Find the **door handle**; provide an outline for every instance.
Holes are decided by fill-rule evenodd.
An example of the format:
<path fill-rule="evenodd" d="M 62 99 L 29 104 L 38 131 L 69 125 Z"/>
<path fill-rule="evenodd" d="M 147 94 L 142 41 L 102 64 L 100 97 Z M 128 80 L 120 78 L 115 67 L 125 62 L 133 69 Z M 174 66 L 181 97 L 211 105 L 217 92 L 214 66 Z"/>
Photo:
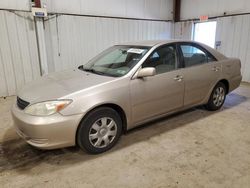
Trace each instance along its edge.
<path fill-rule="evenodd" d="M 183 80 L 183 76 L 178 75 L 173 79 L 176 81 L 181 82 Z"/>
<path fill-rule="evenodd" d="M 213 66 L 212 71 L 218 72 L 220 69 L 219 67 L 214 67 Z"/>

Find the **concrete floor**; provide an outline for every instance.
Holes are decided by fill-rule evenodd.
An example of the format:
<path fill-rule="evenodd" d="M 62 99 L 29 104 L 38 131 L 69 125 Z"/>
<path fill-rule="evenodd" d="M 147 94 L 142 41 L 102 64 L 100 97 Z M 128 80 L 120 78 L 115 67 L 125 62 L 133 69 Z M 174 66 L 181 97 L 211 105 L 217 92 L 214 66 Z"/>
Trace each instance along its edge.
<path fill-rule="evenodd" d="M 167 187 L 188 187 L 192 188 L 197 187 L 233 187 L 250 188 L 250 85 L 242 84 L 240 88 L 235 91 L 228 96 L 224 106 L 219 112 L 209 112 L 201 108 L 192 109 L 177 115 L 165 118 L 138 129 L 134 130 L 123 136 L 118 145 L 109 152 L 99 155 L 89 155 L 75 147 L 57 150 L 47 151 L 41 151 L 33 148 L 17 137 L 13 129 L 10 111 L 11 104 L 15 101 L 13 96 L 6 99 L 0 99 L 0 187 L 109 187 L 142 187 L 146 188 Z"/>

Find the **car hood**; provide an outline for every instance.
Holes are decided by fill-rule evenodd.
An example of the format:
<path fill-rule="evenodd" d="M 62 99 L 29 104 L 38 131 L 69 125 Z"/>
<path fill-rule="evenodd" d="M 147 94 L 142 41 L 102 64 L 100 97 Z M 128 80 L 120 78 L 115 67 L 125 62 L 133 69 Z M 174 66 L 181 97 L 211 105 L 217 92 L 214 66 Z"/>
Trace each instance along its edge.
<path fill-rule="evenodd" d="M 79 70 L 73 70 L 69 71 L 66 71 L 49 74 L 45 76 L 38 80 L 31 82 L 27 84 L 18 92 L 18 96 L 22 99 L 31 103 L 41 102 L 43 101 L 59 99 L 76 92 L 103 84 L 111 81 L 117 78 L 110 77 L 86 72 Z"/>

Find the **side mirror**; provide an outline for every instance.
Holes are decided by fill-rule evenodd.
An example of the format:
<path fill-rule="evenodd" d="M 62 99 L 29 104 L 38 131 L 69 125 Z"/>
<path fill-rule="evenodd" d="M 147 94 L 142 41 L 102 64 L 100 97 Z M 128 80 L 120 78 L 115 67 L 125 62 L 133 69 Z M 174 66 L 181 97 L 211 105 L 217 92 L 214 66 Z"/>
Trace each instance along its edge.
<path fill-rule="evenodd" d="M 146 67 L 148 68 L 143 68 L 138 71 L 137 77 L 139 78 L 148 77 L 156 75 L 156 69 L 152 67 Z"/>

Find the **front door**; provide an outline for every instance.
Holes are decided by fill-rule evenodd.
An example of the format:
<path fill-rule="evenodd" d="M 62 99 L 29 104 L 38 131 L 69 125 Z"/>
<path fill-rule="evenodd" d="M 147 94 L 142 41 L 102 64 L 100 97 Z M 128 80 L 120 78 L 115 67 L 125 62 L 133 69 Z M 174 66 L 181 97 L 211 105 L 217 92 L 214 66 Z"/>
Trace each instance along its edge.
<path fill-rule="evenodd" d="M 159 115 L 169 112 L 182 107 L 183 105 L 184 85 L 184 81 L 182 75 L 182 70 L 179 69 L 176 47 L 175 45 L 166 45 L 155 50 L 149 57 L 142 65 L 142 68 L 149 67 L 154 67 L 156 70 L 156 75 L 151 77 L 142 78 L 138 78 L 131 80 L 130 87 L 131 92 L 132 112 L 133 122 L 136 124 Z"/>

